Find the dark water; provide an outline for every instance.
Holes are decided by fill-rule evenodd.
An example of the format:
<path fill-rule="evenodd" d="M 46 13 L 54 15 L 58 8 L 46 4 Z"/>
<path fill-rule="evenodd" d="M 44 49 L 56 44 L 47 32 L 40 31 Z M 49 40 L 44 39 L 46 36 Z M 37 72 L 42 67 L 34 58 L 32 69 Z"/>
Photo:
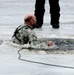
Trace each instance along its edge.
<path fill-rule="evenodd" d="M 44 39 L 39 39 L 40 41 L 45 42 L 47 43 L 50 39 L 52 41 L 57 45 L 58 49 L 59 50 L 74 50 L 74 39 L 70 39 L 58 38 L 42 38 Z"/>

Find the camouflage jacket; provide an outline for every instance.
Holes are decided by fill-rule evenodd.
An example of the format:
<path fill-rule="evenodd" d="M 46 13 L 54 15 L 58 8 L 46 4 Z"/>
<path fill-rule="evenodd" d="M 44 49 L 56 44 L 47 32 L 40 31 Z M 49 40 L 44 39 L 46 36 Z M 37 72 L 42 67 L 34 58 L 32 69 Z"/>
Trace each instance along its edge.
<path fill-rule="evenodd" d="M 37 38 L 35 33 L 32 29 L 30 25 L 28 25 L 24 24 L 26 25 L 21 25 L 18 27 L 16 29 L 13 36 L 12 35 L 12 40 L 14 43 L 21 44 L 28 44 L 26 43 L 33 44 L 36 40 L 37 42 Z"/>

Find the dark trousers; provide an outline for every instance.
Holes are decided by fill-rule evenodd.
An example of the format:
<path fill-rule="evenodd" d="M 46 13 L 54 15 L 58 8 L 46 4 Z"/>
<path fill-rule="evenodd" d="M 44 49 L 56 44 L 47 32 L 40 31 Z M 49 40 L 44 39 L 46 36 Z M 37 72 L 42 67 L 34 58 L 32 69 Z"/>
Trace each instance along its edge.
<path fill-rule="evenodd" d="M 50 12 L 51 20 L 50 24 L 51 22 L 51 25 L 55 24 L 59 24 L 60 12 L 59 0 L 49 0 Z M 43 23 L 43 19 L 45 11 L 45 0 L 36 0 L 35 7 L 35 14 L 37 21 L 37 23 L 42 25 Z"/>

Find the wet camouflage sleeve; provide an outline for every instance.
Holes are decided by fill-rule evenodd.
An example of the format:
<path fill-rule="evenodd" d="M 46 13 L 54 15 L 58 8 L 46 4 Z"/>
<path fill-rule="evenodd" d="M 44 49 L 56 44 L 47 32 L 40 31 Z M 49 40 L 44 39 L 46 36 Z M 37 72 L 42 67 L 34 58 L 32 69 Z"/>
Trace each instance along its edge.
<path fill-rule="evenodd" d="M 28 31 L 29 39 L 29 43 L 31 44 L 35 44 L 33 43 L 37 41 L 37 37 L 34 31 L 29 29 Z"/>

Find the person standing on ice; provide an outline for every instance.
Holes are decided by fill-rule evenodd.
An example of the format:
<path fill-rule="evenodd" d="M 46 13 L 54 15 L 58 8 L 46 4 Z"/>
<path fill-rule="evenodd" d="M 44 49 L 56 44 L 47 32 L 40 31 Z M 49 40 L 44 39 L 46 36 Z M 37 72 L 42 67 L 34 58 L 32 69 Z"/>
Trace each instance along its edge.
<path fill-rule="evenodd" d="M 54 29 L 58 29 L 59 28 L 59 24 L 60 12 L 59 0 L 48 0 L 50 5 L 50 10 L 51 22 L 50 23 Z M 35 7 L 35 12 L 34 10 L 37 21 L 36 29 L 37 28 L 41 28 L 43 24 L 43 19 L 45 11 L 45 1 L 47 0 L 36 0 Z"/>
<path fill-rule="evenodd" d="M 37 40 L 38 40 L 36 35 L 34 31 L 32 30 L 35 28 L 36 24 L 36 17 L 34 15 L 30 14 L 29 14 L 25 16 L 24 21 L 24 25 L 21 25 L 17 27 L 15 31 L 13 37 L 12 35 L 12 39 L 13 43 L 20 44 L 25 45 L 23 44 L 28 44 L 29 42 L 30 46 L 35 46 L 39 43 L 38 42 Z M 48 46 L 50 46 L 54 44 L 52 43 L 54 42 L 50 41 L 48 42 Z M 40 45 L 42 45 L 41 43 Z"/>

